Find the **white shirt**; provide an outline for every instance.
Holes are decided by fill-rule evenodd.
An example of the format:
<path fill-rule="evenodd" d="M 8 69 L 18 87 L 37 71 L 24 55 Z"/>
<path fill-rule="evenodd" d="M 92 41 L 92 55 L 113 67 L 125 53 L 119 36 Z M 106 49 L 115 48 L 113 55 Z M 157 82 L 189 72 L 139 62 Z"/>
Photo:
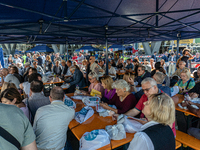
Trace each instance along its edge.
<path fill-rule="evenodd" d="M 30 90 L 30 83 L 28 82 L 24 82 L 22 83 L 23 87 L 23 90 L 27 96 L 29 96 Z"/>
<path fill-rule="evenodd" d="M 15 84 L 18 89 L 19 87 L 20 82 L 19 82 L 18 78 L 11 74 L 9 74 L 5 77 L 4 81 L 7 82 L 14 83 Z"/>
<path fill-rule="evenodd" d="M 22 60 L 20 58 L 16 58 L 18 59 L 15 59 L 15 64 L 22 63 Z"/>
<path fill-rule="evenodd" d="M 82 64 L 83 59 L 84 61 L 84 56 L 82 54 L 80 57 L 79 55 L 77 59 L 79 64 Z"/>
<path fill-rule="evenodd" d="M 108 70 L 109 74 L 113 74 L 116 75 L 116 71 L 114 67 L 110 66 L 112 67 Z"/>
<path fill-rule="evenodd" d="M 73 74 L 70 72 L 70 68 L 69 66 L 66 74 L 68 76 Z"/>
<path fill-rule="evenodd" d="M 143 132 L 137 132 L 134 136 L 133 140 L 130 143 L 128 150 L 154 150 L 154 146 L 151 140 L 147 134 Z M 154 125 L 158 124 L 158 122 L 152 121 L 149 122 L 142 126 L 140 131 L 142 131 Z"/>

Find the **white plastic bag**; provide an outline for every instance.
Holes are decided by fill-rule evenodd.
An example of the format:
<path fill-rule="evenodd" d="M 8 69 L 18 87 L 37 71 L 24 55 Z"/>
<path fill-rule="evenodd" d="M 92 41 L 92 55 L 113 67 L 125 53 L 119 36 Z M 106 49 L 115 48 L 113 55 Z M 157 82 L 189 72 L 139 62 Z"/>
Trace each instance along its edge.
<path fill-rule="evenodd" d="M 94 110 L 90 107 L 89 106 L 85 106 L 85 107 L 80 110 L 82 111 L 76 112 L 75 116 L 75 120 L 80 123 L 82 123 L 86 121 L 88 119 L 94 114 Z"/>
<path fill-rule="evenodd" d="M 179 90 L 179 87 L 177 86 L 172 87 L 170 88 L 171 92 L 171 97 L 177 94 L 178 94 Z"/>
<path fill-rule="evenodd" d="M 106 126 L 105 130 L 106 130 L 110 137 L 110 139 L 115 140 L 120 140 L 126 138 L 126 133 L 123 125 L 121 124 L 115 124 L 117 125 L 112 125 L 114 126 L 110 125 Z"/>
<path fill-rule="evenodd" d="M 64 84 L 60 86 L 63 88 L 69 88 L 71 86 L 67 83 Z"/>
<path fill-rule="evenodd" d="M 104 130 L 102 129 L 98 129 L 100 130 L 92 130 L 94 131 L 84 133 L 80 140 L 80 145 L 79 150 L 95 150 L 102 147 L 107 145 L 110 144 L 110 141 L 108 133 Z"/>
<path fill-rule="evenodd" d="M 98 97 L 86 97 L 82 99 L 82 102 L 87 106 L 97 106 L 95 105 L 99 104 L 100 98 Z"/>
<path fill-rule="evenodd" d="M 71 99 L 67 96 L 65 94 L 64 104 L 70 107 L 71 108 L 76 109 L 76 103 Z"/>
<path fill-rule="evenodd" d="M 105 109 L 98 104 L 96 106 L 96 111 L 100 113 L 100 112 L 104 112 L 108 110 L 106 109 Z M 115 105 L 107 105 L 115 109 L 117 109 Z"/>
<path fill-rule="evenodd" d="M 124 126 L 126 132 L 129 133 L 134 133 L 140 131 L 142 124 L 135 120 L 132 119 L 135 117 L 132 117 L 124 116 L 120 118 L 120 116 L 117 118 L 119 118 L 117 123 L 120 124 L 122 123 Z"/>

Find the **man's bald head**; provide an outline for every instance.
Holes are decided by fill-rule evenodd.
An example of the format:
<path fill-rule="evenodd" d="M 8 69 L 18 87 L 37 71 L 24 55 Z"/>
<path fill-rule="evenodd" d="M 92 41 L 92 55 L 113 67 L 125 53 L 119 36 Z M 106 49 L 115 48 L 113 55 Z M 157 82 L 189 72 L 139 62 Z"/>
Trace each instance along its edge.
<path fill-rule="evenodd" d="M 56 100 L 62 100 L 63 101 L 64 96 L 64 92 L 62 88 L 58 86 L 54 87 L 50 92 L 50 98 L 53 100 L 51 101 Z"/>

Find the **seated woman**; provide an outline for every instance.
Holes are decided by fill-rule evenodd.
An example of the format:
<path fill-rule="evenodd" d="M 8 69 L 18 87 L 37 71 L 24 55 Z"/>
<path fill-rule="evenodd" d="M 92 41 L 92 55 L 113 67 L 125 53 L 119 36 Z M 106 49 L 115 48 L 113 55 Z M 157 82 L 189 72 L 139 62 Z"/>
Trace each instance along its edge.
<path fill-rule="evenodd" d="M 109 76 L 105 76 L 101 78 L 101 82 L 104 89 L 104 96 L 100 98 L 103 98 L 101 99 L 103 102 L 107 102 L 111 100 L 112 99 L 117 97 L 116 90 L 117 89 L 113 89 L 112 86 L 113 82 L 114 82 L 112 78 Z"/>
<path fill-rule="evenodd" d="M 120 59 L 118 59 L 117 66 L 116 65 L 117 69 L 121 69 L 125 66 L 123 66 L 123 61 Z"/>
<path fill-rule="evenodd" d="M 8 82 L 4 82 L 1 89 L 1 93 L 5 90 L 9 88 L 16 88 L 14 89 L 18 90 L 14 83 Z"/>
<path fill-rule="evenodd" d="M 155 68 L 155 69 L 151 71 L 151 77 L 153 77 L 153 75 L 157 72 L 155 71 L 160 69 L 161 66 L 162 68 L 161 63 L 162 62 L 156 62 L 154 66 Z"/>
<path fill-rule="evenodd" d="M 97 76 L 96 72 L 90 72 L 88 76 L 89 82 L 91 83 L 88 89 L 88 92 L 84 91 L 81 92 L 85 95 L 90 95 L 90 94 L 92 90 L 93 89 L 97 91 L 101 92 L 101 96 L 105 95 L 104 94 L 104 89 L 100 82 L 98 80 L 98 74 Z"/>
<path fill-rule="evenodd" d="M 187 92 L 195 86 L 195 82 L 191 77 L 190 70 L 188 68 L 183 68 L 185 69 L 181 72 L 180 76 L 182 78 L 174 85 L 179 87 L 179 94 L 183 94 Z"/>
<path fill-rule="evenodd" d="M 159 93 L 161 94 L 155 94 L 151 95 L 148 101 L 144 102 L 144 108 L 142 111 L 147 119 L 148 119 L 148 122 L 144 124 L 141 128 L 141 131 L 135 134 L 133 139 L 130 143 L 128 150 L 157 150 L 165 149 L 166 150 L 175 150 L 175 138 L 173 132 L 171 128 L 172 125 L 175 121 L 175 109 L 174 102 L 170 97 L 163 93 Z"/>
<path fill-rule="evenodd" d="M 31 118 L 28 108 L 22 101 L 22 99 L 21 95 L 16 88 L 9 88 L 5 90 L 1 93 L 1 94 L 0 98 L 2 103 L 7 104 L 14 105 L 21 109 L 30 121 Z"/>
<path fill-rule="evenodd" d="M 23 78 L 19 73 L 19 71 L 17 67 L 15 66 L 11 66 L 10 73 L 11 74 L 13 74 L 16 78 L 17 76 L 17 78 L 21 84 L 23 82 Z"/>
<path fill-rule="evenodd" d="M 24 82 L 27 82 L 29 77 L 32 73 L 37 73 L 37 69 L 30 67 L 29 67 L 25 74 L 26 74 L 24 77 Z"/>
<path fill-rule="evenodd" d="M 128 91 L 130 91 L 130 87 L 128 83 L 125 80 L 121 79 L 122 80 L 118 80 L 113 83 L 112 86 L 113 89 L 116 89 L 116 92 L 118 97 L 114 98 L 110 100 L 106 103 L 100 103 L 100 107 L 101 106 L 105 109 L 114 111 L 117 114 L 123 114 L 130 110 L 130 109 L 134 108 L 137 103 L 135 96 L 131 93 Z M 111 107 L 108 106 L 108 104 L 114 105 L 118 108 L 116 109 L 115 109 Z"/>

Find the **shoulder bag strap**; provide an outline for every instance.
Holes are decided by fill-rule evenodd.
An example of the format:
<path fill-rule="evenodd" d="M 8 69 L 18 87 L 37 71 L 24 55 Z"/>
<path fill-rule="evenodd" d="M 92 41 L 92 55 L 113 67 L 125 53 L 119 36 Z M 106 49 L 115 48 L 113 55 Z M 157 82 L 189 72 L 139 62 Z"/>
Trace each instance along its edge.
<path fill-rule="evenodd" d="M 10 143 L 12 144 L 16 147 L 18 148 L 16 149 L 20 149 L 21 145 L 17 139 L 10 134 L 10 133 L 0 126 L 0 136 Z"/>
<path fill-rule="evenodd" d="M 192 80 L 190 79 L 187 84 L 186 89 L 187 91 L 190 81 Z"/>

